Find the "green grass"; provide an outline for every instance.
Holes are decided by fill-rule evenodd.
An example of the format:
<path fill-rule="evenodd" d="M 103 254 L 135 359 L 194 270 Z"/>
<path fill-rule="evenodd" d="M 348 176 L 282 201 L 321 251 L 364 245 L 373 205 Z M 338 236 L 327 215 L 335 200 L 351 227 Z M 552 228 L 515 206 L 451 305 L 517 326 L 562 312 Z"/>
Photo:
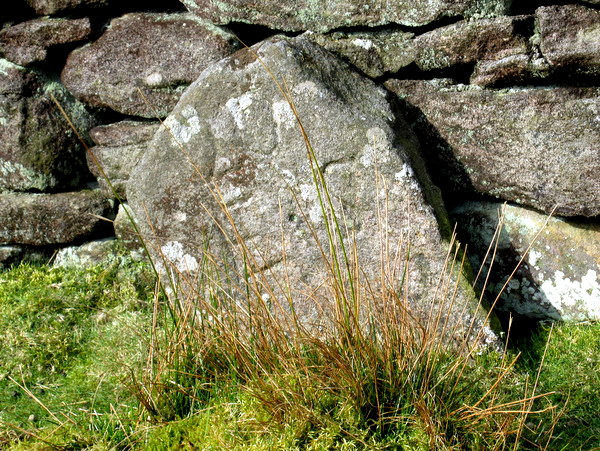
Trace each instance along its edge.
<path fill-rule="evenodd" d="M 342 390 L 325 390 L 322 383 L 334 384 L 335 379 L 324 377 L 325 357 L 312 355 L 314 366 L 302 375 L 288 372 L 286 380 L 243 380 L 231 368 L 221 367 L 219 372 L 196 372 L 186 381 L 186 391 L 170 391 L 159 385 L 152 387 L 165 398 L 188 397 L 194 389 L 194 401 L 178 412 L 169 411 L 170 420 L 149 420 L 131 389 L 131 368 L 138 379 L 142 379 L 151 326 L 152 290 L 139 264 L 116 264 L 82 270 L 23 265 L 0 273 L 0 326 L 3 332 L 3 345 L 0 349 L 0 409 L 2 449 L 47 449 L 47 442 L 70 449 L 224 449 L 257 450 L 383 449 L 430 450 L 430 436 L 417 411 L 382 428 L 352 393 Z M 541 327 L 528 342 L 521 344 L 524 354 L 508 372 L 495 401 L 522 398 L 523 387 L 534 382 L 542 356 L 549 341 L 536 392 L 556 392 L 533 405 L 535 410 L 555 403 L 560 409 L 530 416 L 517 449 L 536 449 L 546 444 L 547 434 L 556 422 L 548 450 L 587 450 L 600 447 L 600 375 L 600 324 L 576 325 L 561 324 L 552 329 Z M 457 394 L 472 404 L 496 379 L 495 368 L 508 368 L 507 359 L 494 351 L 476 357 L 470 364 Z M 444 432 L 457 437 L 446 449 L 490 449 L 477 428 Z M 327 351 L 339 368 L 341 356 Z M 160 408 L 165 412 L 174 407 L 165 400 Z M 40 402 L 43 408 L 17 384 L 29 390 Z M 286 379 L 284 372 L 275 370 L 276 377 Z M 279 387 L 279 394 L 264 390 Z"/>
<path fill-rule="evenodd" d="M 137 263 L 118 261 L 108 266 L 99 266 L 83 270 L 56 268 L 45 266 L 21 265 L 0 273 L 0 329 L 3 335 L 0 351 L 0 443 L 26 438 L 31 430 L 42 438 L 49 432 L 53 443 L 85 442 L 100 443 L 123 439 L 122 426 L 113 422 L 117 413 L 123 417 L 137 412 L 137 403 L 122 381 L 128 378 L 128 367 L 139 371 L 145 361 L 147 340 L 143 336 L 150 328 L 152 288 L 147 270 Z"/>
<path fill-rule="evenodd" d="M 556 438 L 551 449 L 569 450 L 576 449 L 586 450 L 591 449 L 600 449 L 600 324 L 560 324 L 553 327 L 546 325 L 539 328 L 528 343 L 523 346 L 524 354 L 520 367 L 522 372 L 532 372 L 538 364 L 546 342 L 548 342 L 548 348 L 540 376 L 540 390 L 556 392 L 548 399 L 562 408 L 554 433 Z"/>

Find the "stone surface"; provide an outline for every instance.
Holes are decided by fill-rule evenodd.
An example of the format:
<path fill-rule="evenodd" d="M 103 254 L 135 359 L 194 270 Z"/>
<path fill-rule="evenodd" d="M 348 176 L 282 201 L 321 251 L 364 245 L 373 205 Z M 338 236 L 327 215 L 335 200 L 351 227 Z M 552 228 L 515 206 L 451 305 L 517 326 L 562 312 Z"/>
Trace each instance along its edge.
<path fill-rule="evenodd" d="M 417 145 L 407 123 L 395 116 L 382 90 L 321 47 L 305 39 L 274 38 L 255 45 L 254 51 L 245 49 L 207 68 L 187 91 L 165 123 L 170 132 L 161 127 L 131 178 L 128 186 L 129 202 L 138 220 L 143 235 L 160 267 L 165 257 L 174 271 L 193 275 L 200 267 L 207 243 L 217 259 L 242 271 L 245 263 L 267 279 L 276 292 L 287 282 L 299 316 L 311 325 L 322 318 L 311 299 L 323 300 L 329 293 L 322 285 L 328 276 L 321 252 L 314 241 L 316 235 L 327 253 L 326 216 L 320 206 L 305 144 L 290 106 L 263 65 L 285 82 L 325 176 L 348 246 L 354 238 L 361 270 L 374 291 L 381 280 L 381 256 L 391 266 L 404 260 L 409 241 L 411 264 L 406 284 L 415 313 L 424 313 L 442 270 L 447 246 L 441 236 L 433 209 L 425 198 L 434 203 L 446 228 L 447 221 L 438 192 L 420 171 Z M 224 204 L 248 250 L 246 263 L 223 209 Z M 472 293 L 462 285 L 457 305 L 474 307 Z M 459 325 L 466 318 L 451 310 L 452 321 Z M 390 280 L 400 281 L 401 267 L 396 269 Z M 218 190 L 217 202 L 208 187 Z"/>
<path fill-rule="evenodd" d="M 533 54 L 515 54 L 496 60 L 486 60 L 478 61 L 470 78 L 470 84 L 486 87 L 496 87 L 500 86 L 504 87 L 512 85 L 524 85 L 530 83 L 534 83 L 551 75 L 552 71 L 550 66 L 546 60 Z"/>
<path fill-rule="evenodd" d="M 56 256 L 53 262 L 53 266 L 64 267 L 76 267 L 80 268 L 109 263 L 116 258 L 118 243 L 114 238 L 104 238 L 106 239 L 91 241 L 78 246 L 71 246 L 63 248 L 57 252 Z"/>
<path fill-rule="evenodd" d="M 54 247 L 41 247 L 17 245 L 0 245 L 0 269 L 10 268 L 13 265 L 26 262 L 40 264 L 48 263 L 51 259 L 55 251 Z"/>
<path fill-rule="evenodd" d="M 22 244 L 39 246 L 70 243 L 108 233 L 109 223 L 101 217 L 111 219 L 111 205 L 98 190 L 89 190 L 68 193 L 46 194 L 8 193 L 0 194 L 0 244 Z"/>
<path fill-rule="evenodd" d="M 545 228 L 546 215 L 516 206 L 484 202 L 474 202 L 459 206 L 452 214 L 471 249 L 469 256 L 475 269 L 480 267 L 498 224 L 501 209 L 503 218 L 496 259 L 492 268 L 489 286 L 490 299 L 495 298 L 527 250 L 529 245 L 533 243 L 522 264 L 502 294 L 497 306 L 499 310 L 516 312 L 531 318 L 572 321 L 600 320 L 600 224 L 587 222 L 571 222 L 557 218 L 550 218 Z M 535 242 L 536 233 L 544 229 Z"/>
<path fill-rule="evenodd" d="M 42 191 L 68 189 L 79 185 L 90 177 L 85 161 L 85 150 L 51 97 L 55 97 L 80 132 L 84 135 L 94 124 L 94 118 L 90 115 L 82 104 L 73 99 L 63 86 L 39 74 L 4 60 L 0 60 L 0 192 L 5 190 L 24 191 Z"/>
<path fill-rule="evenodd" d="M 135 219 L 133 212 L 127 203 L 123 203 L 119 205 L 117 214 L 114 223 L 115 235 L 129 251 L 138 251 L 139 253 L 143 253 L 143 247 L 139 236 L 133 224 Z"/>
<path fill-rule="evenodd" d="M 329 34 L 306 33 L 305 37 L 314 41 L 333 53 L 343 58 L 371 78 L 377 78 L 389 73 L 393 73 L 414 62 L 414 55 L 413 34 L 399 31 L 376 31 L 372 32 L 337 32 Z"/>
<path fill-rule="evenodd" d="M 48 49 L 63 44 L 78 42 L 89 38 L 92 33 L 89 18 L 74 19 L 50 18 L 44 17 L 17 24 L 0 30 L 0 55 L 12 62 L 25 66 L 35 62 L 43 61 L 47 58 Z"/>
<path fill-rule="evenodd" d="M 126 199 L 126 186 L 131 172 L 145 151 L 149 142 L 159 127 L 159 122 L 149 122 L 122 121 L 109 125 L 96 127 L 90 131 L 90 136 L 98 145 L 91 148 L 88 154 L 88 165 L 91 171 L 97 178 L 103 193 L 108 197 L 114 197 L 115 193 L 122 200 Z"/>
<path fill-rule="evenodd" d="M 374 26 L 395 23 L 408 26 L 421 26 L 443 18 L 463 16 L 467 17 L 496 16 L 507 12 L 511 2 L 506 0 L 492 0 L 483 2 L 474 0 L 435 0 L 412 2 L 405 1 L 371 0 L 367 2 L 355 0 L 259 0 L 251 2 L 243 0 L 181 0 L 189 10 L 217 24 L 227 24 L 233 22 L 240 22 L 263 25 L 277 30 L 292 31 L 310 30 L 324 32 L 343 27 Z"/>
<path fill-rule="evenodd" d="M 600 91 L 596 88 L 526 88 L 499 90 L 490 90 L 426 81 L 393 80 L 386 83 L 387 87 L 398 94 L 412 111 L 412 120 L 427 144 L 422 147 L 429 151 L 430 166 L 435 178 L 452 190 L 459 191 L 472 187 L 480 192 L 549 212 L 556 206 L 555 214 L 567 216 L 598 216 L 600 212 Z"/>
<path fill-rule="evenodd" d="M 25 0 L 26 4 L 34 10 L 38 15 L 51 15 L 59 12 L 73 10 L 79 8 L 99 7 L 103 7 L 116 2 L 113 0 Z"/>
<path fill-rule="evenodd" d="M 600 11 L 580 5 L 565 5 L 541 7 L 536 10 L 537 27 L 539 34 L 539 46 L 543 55 L 555 69 L 584 74 L 600 74 Z"/>
<path fill-rule="evenodd" d="M 165 117 L 177 101 L 183 91 L 200 73 L 209 64 L 233 52 L 238 46 L 233 34 L 224 29 L 209 24 L 190 14 L 172 14 L 132 13 L 113 20 L 105 33 L 96 42 L 71 52 L 61 76 L 62 82 L 76 97 L 94 106 L 107 107 L 125 114 L 146 117 Z"/>
<path fill-rule="evenodd" d="M 414 41 L 415 51 L 415 62 L 423 70 L 443 69 L 454 65 L 471 63 L 481 60 L 497 60 L 513 55 L 527 52 L 527 34 L 528 22 L 533 22 L 529 16 L 516 16 L 514 17 L 502 17 L 491 19 L 467 20 L 443 27 L 434 30 L 417 36 Z"/>

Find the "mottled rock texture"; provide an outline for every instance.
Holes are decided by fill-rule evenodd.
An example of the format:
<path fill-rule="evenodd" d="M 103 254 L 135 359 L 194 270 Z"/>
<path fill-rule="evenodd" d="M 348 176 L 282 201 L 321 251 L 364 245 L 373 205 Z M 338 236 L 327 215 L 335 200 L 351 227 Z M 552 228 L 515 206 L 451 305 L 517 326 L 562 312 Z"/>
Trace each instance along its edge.
<path fill-rule="evenodd" d="M 149 142 L 161 124 L 157 122 L 138 122 L 129 120 L 94 128 L 90 132 L 91 139 L 98 145 L 91 148 L 88 154 L 88 164 L 91 171 L 97 178 L 101 188 L 108 198 L 116 195 L 123 201 L 126 197 L 126 186 L 131 172 L 145 151 Z"/>
<path fill-rule="evenodd" d="M 170 131 L 161 128 L 130 179 L 128 187 L 129 201 L 157 261 L 160 252 L 177 270 L 190 274 L 199 271 L 204 247 L 208 241 L 212 252 L 242 273 L 245 265 L 250 265 L 280 291 L 288 283 L 300 317 L 309 322 L 319 322 L 319 313 L 309 300 L 327 298 L 328 292 L 320 288 L 328 276 L 315 236 L 327 252 L 326 213 L 322 210 L 305 144 L 292 109 L 263 64 L 285 82 L 329 187 L 348 248 L 355 247 L 363 275 L 370 281 L 372 290 L 380 289 L 382 257 L 390 267 L 404 260 L 410 242 L 410 267 L 407 285 L 415 312 L 425 312 L 443 268 L 447 245 L 440 235 L 436 214 L 447 224 L 438 192 L 421 172 L 417 143 L 405 122 L 394 114 L 383 90 L 320 47 L 305 39 L 273 38 L 211 65 L 188 90 L 164 124 Z M 462 324 L 457 312 L 466 303 L 473 309 L 476 303 L 470 291 L 461 285 L 460 301 L 450 313 L 456 324 Z M 248 246 L 247 261 L 243 261 L 244 250 L 238 244 L 222 208 L 226 208 L 236 227 L 236 233 Z M 389 279 L 398 282 L 403 268 L 401 262 Z"/>
<path fill-rule="evenodd" d="M 238 46 L 234 36 L 226 30 L 207 23 L 190 14 L 169 14 L 133 13 L 113 20 L 105 33 L 94 43 L 76 50 L 69 57 L 61 76 L 62 82 L 76 97 L 94 106 L 107 107 L 125 114 L 151 118 L 165 117 L 176 103 L 184 89 L 211 63 L 233 52 Z"/>
<path fill-rule="evenodd" d="M 118 242 L 112 237 L 88 242 L 78 246 L 69 246 L 61 249 L 56 255 L 53 262 L 54 266 L 83 268 L 101 264 L 107 264 L 115 260 L 117 252 Z"/>
<path fill-rule="evenodd" d="M 493 19 L 467 20 L 443 27 L 434 30 L 420 35 L 414 39 L 416 64 L 423 70 L 443 69 L 454 65 L 471 63 L 481 60 L 498 60 L 513 55 L 527 52 L 527 34 L 528 22 L 534 23 L 532 18 L 525 16 L 501 17 Z"/>
<path fill-rule="evenodd" d="M 74 19 L 52 18 L 45 17 L 20 23 L 0 30 L 0 55 L 12 62 L 24 66 L 45 60 L 49 49 L 60 45 L 82 41 L 90 37 L 91 33 L 91 27 L 89 18 Z"/>
<path fill-rule="evenodd" d="M 25 0 L 25 3 L 35 11 L 38 15 L 51 15 L 60 12 L 73 10 L 78 8 L 101 7 L 107 6 L 111 3 L 117 3 L 113 0 Z"/>
<path fill-rule="evenodd" d="M 385 85 L 404 100 L 415 124 L 424 140 L 429 140 L 423 149 L 428 149 L 432 171 L 438 171 L 437 179 L 457 192 L 471 186 L 477 191 L 549 212 L 556 208 L 555 214 L 569 216 L 596 216 L 600 214 L 600 100 L 600 88 L 526 88 L 499 90 L 489 90 L 425 81 L 390 80 Z"/>
<path fill-rule="evenodd" d="M 0 191 L 53 191 L 72 188 L 79 185 L 90 177 L 85 161 L 85 150 L 56 104 L 52 99 L 52 95 L 69 116 L 74 125 L 80 130 L 84 132 L 94 124 L 94 119 L 87 111 L 83 105 L 75 100 L 62 85 L 39 73 L 0 59 Z"/>
<path fill-rule="evenodd" d="M 511 2 L 506 0 L 492 0 L 483 2 L 474 0 L 450 0 L 410 1 L 404 0 L 391 2 L 386 0 L 370 0 L 366 2 L 361 0 L 260 0 L 250 2 L 243 0 L 181 0 L 189 10 L 217 24 L 227 24 L 233 22 L 242 22 L 267 26 L 274 29 L 288 31 L 296 31 L 309 30 L 323 32 L 338 28 L 382 25 L 387 24 L 400 24 L 410 26 L 421 26 L 446 17 L 468 16 L 472 17 L 501 15 L 507 11 Z"/>
<path fill-rule="evenodd" d="M 539 45 L 541 52 L 553 68 L 573 73 L 592 74 L 600 75 L 600 11 L 580 5 L 545 6 L 536 10 L 536 24 L 539 35 Z"/>
<path fill-rule="evenodd" d="M 340 56 L 357 68 L 366 75 L 373 78 L 377 78 L 389 73 L 394 73 L 414 62 L 415 55 L 412 33 L 397 31 L 377 31 L 373 32 L 337 32 L 329 34 L 307 33 L 306 37 L 316 42 L 330 51 Z"/>
<path fill-rule="evenodd" d="M 489 279 L 488 290 L 492 299 L 496 297 L 521 259 L 525 257 L 523 263 L 506 286 L 496 307 L 502 311 L 513 311 L 530 318 L 572 321 L 600 320 L 600 225 L 569 221 L 558 218 L 549 218 L 545 215 L 516 206 L 485 202 L 472 202 L 460 206 L 451 212 L 463 236 L 470 244 L 470 258 L 474 267 L 480 268 L 501 217 L 501 230 L 496 256 Z M 489 271 L 489 260 L 485 266 Z M 484 270 L 482 281 L 486 274 Z"/>
<path fill-rule="evenodd" d="M 49 194 L 8 193 L 0 194 L 0 244 L 23 244 L 39 246 L 69 243 L 77 241 L 87 237 L 104 234 L 108 232 L 107 222 L 101 217 L 111 218 L 111 205 L 98 190 L 86 190 L 76 192 Z"/>

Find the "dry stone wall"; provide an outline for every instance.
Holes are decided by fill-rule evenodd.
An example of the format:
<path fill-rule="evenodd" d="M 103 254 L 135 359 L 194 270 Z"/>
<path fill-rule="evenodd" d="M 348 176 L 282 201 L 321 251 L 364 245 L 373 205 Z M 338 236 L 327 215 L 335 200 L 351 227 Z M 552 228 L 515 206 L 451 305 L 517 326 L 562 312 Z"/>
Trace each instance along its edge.
<path fill-rule="evenodd" d="M 506 290 L 497 309 L 539 319 L 600 320 L 600 4 L 597 0 L 513 2 L 504 0 L 416 1 L 180 0 L 158 1 L 74 0 L 17 0 L 13 9 L 0 15 L 0 267 L 22 260 L 48 258 L 59 249 L 73 261 L 83 243 L 84 261 L 90 261 L 90 242 L 118 235 L 133 247 L 140 245 L 126 228 L 127 199 L 138 218 L 151 212 L 159 228 L 142 228 L 144 237 L 171 256 L 177 266 L 193 265 L 193 249 L 185 242 L 206 232 L 200 198 L 209 203 L 186 163 L 195 162 L 204 176 L 228 193 L 225 202 L 234 210 L 267 269 L 280 263 L 264 247 L 280 227 L 281 201 L 290 208 L 283 228 L 294 247 L 290 260 L 297 278 L 310 286 L 319 276 L 309 271 L 316 256 L 303 253 L 314 197 L 305 186 L 306 162 L 294 116 L 253 51 L 268 59 L 274 76 L 287 76 L 324 170 L 359 241 L 362 257 L 376 266 L 382 243 L 369 242 L 379 224 L 373 206 L 384 201 L 362 188 L 377 185 L 372 178 L 379 174 L 395 239 L 410 234 L 420 249 L 414 253 L 421 280 L 432 278 L 453 222 L 457 222 L 462 241 L 469 243 L 471 264 L 478 268 L 497 225 L 501 228 L 500 254 L 490 289 L 493 297 L 522 256 L 525 262 Z M 555 218 L 531 249 L 527 243 L 550 212 Z M 287 189 L 305 204 L 306 217 L 291 208 L 295 198 L 279 198 Z M 180 144 L 194 152 L 183 159 Z M 418 220 L 407 220 L 409 209 Z M 242 44 L 255 45 L 250 53 Z"/>

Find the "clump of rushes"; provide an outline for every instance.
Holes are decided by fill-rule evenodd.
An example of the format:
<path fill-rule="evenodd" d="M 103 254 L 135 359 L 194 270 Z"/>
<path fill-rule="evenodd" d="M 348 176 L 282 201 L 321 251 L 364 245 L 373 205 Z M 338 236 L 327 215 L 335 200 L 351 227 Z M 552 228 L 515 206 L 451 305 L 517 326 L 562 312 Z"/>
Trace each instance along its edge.
<path fill-rule="evenodd" d="M 244 267 L 238 273 L 211 254 L 209 244 L 200 258 L 202 263 L 193 284 L 174 268 L 170 268 L 171 278 L 164 285 L 171 291 L 170 302 L 156 304 L 148 371 L 134 383 L 137 396 L 149 416 L 160 422 L 202 417 L 204 409 L 213 409 L 223 393 L 238 393 L 232 404 L 252 405 L 252 420 L 248 421 L 248 410 L 240 407 L 237 419 L 253 426 L 249 429 L 263 438 L 277 430 L 294 430 L 284 446 L 271 443 L 272 449 L 355 449 L 359 447 L 407 449 L 519 449 L 523 447 L 548 448 L 553 427 L 535 421 L 534 415 L 554 409 L 538 393 L 537 380 L 522 385 L 522 393 L 515 398 L 514 358 L 490 351 L 477 356 L 469 342 L 449 344 L 438 331 L 451 329 L 454 325 L 441 323 L 440 296 L 452 296 L 452 284 L 446 280 L 461 262 L 456 260 L 457 252 L 448 252 L 447 272 L 440 275 L 442 289 L 432 288 L 431 314 L 426 319 L 414 317 L 408 307 L 408 294 L 401 288 L 402 274 L 409 270 L 408 257 L 393 271 L 381 274 L 380 290 L 375 291 L 363 276 L 356 252 L 344 236 L 344 225 L 334 210 L 331 196 L 312 147 L 284 83 L 273 78 L 293 110 L 305 142 L 329 242 L 320 243 L 313 232 L 328 278 L 321 291 L 328 293 L 326 305 L 317 296 L 313 300 L 325 320 L 317 330 L 304 324 L 296 317 L 291 296 L 294 287 L 273 287 L 257 267 L 218 191 L 212 192 L 234 231 L 228 238 L 240 251 Z M 226 446 L 244 443 L 247 448 L 262 449 L 258 439 L 249 439 L 241 433 Z M 175 439 L 174 448 L 185 443 L 203 448 L 188 432 Z M 383 261 L 381 268 L 394 267 L 393 262 Z"/>

